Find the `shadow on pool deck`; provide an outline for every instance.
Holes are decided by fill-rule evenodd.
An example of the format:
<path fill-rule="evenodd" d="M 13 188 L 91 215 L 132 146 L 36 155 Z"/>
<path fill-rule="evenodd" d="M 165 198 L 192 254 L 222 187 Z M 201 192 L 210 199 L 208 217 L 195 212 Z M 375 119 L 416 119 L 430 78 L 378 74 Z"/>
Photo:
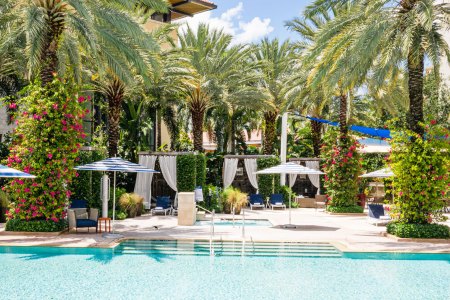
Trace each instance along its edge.
<path fill-rule="evenodd" d="M 335 227 L 322 226 L 314 225 L 299 225 L 291 224 L 296 227 L 285 227 L 290 225 L 280 225 L 272 227 L 272 228 L 288 230 L 299 231 L 336 231 L 340 229 L 341 228 Z"/>

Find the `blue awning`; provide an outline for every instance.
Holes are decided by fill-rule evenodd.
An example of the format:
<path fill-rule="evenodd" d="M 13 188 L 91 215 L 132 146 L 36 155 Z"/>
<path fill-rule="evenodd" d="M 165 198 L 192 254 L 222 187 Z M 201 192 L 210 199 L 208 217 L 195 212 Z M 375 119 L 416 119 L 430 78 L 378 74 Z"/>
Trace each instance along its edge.
<path fill-rule="evenodd" d="M 348 128 L 353 131 L 354 131 L 368 135 L 381 138 L 391 138 L 390 131 L 391 130 L 377 128 L 373 128 L 362 126 L 352 125 Z M 308 116 L 305 117 L 309 119 L 318 122 L 331 125 L 334 126 L 339 126 L 339 122 L 333 122 L 328 120 L 316 118 Z"/>

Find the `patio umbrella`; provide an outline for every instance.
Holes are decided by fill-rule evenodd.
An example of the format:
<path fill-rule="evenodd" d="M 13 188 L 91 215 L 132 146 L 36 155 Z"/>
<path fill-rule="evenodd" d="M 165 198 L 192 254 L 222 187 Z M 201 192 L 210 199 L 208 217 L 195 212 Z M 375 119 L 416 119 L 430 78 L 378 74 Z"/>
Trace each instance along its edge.
<path fill-rule="evenodd" d="M 322 175 L 326 174 L 318 170 L 313 169 L 300 165 L 296 163 L 289 162 L 287 163 L 283 163 L 279 165 L 262 170 L 255 172 L 257 174 L 308 174 Z M 296 227 L 291 224 L 291 200 L 289 196 L 289 223 L 287 227 Z"/>
<path fill-rule="evenodd" d="M 395 176 L 395 175 L 390 168 L 385 168 L 383 169 L 377 170 L 360 176 L 358 177 L 365 178 L 371 177 L 376 178 L 387 178 Z"/>
<path fill-rule="evenodd" d="M 28 173 L 17 170 L 0 164 L 0 177 L 9 178 L 35 178 L 37 177 Z"/>
<path fill-rule="evenodd" d="M 113 185 L 114 186 L 113 193 L 113 215 L 112 230 L 114 235 L 115 211 L 115 196 L 116 176 L 116 172 L 139 173 L 158 173 L 160 172 L 148 168 L 142 165 L 130 162 L 118 157 L 113 157 L 115 158 L 110 158 L 80 166 L 75 167 L 76 170 L 92 171 L 96 171 L 113 172 L 114 176 Z"/>

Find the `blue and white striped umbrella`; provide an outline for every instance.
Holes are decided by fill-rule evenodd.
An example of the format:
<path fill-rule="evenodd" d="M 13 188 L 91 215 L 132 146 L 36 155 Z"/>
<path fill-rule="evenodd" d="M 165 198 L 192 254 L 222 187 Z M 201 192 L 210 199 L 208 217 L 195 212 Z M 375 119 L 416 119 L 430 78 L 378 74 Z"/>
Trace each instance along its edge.
<path fill-rule="evenodd" d="M 142 165 L 130 162 L 118 157 L 113 158 L 109 158 L 96 162 L 80 166 L 75 167 L 76 170 L 91 171 L 108 171 L 114 173 L 114 177 L 113 186 L 114 186 L 113 193 L 113 211 L 112 228 L 113 234 L 109 237 L 121 237 L 115 234 L 115 218 L 116 196 L 116 188 L 115 190 L 116 182 L 116 172 L 141 173 L 158 173 L 160 172 L 148 168 Z"/>
<path fill-rule="evenodd" d="M 118 157 L 113 157 L 115 158 L 110 158 L 80 166 L 75 167 L 76 170 L 95 171 L 100 171 L 123 172 L 129 172 L 134 173 L 132 172 L 145 173 L 158 173 L 160 172 L 148 168 L 142 165 L 130 162 Z"/>
<path fill-rule="evenodd" d="M 276 166 L 265 169 L 255 172 L 255 174 L 301 174 L 322 175 L 326 173 L 321 172 L 321 171 L 309 168 L 295 163 L 289 162 L 286 163 L 283 163 Z"/>
<path fill-rule="evenodd" d="M 13 178 L 36 178 L 36 176 L 11 168 L 8 167 L 0 164 L 0 177 Z"/>

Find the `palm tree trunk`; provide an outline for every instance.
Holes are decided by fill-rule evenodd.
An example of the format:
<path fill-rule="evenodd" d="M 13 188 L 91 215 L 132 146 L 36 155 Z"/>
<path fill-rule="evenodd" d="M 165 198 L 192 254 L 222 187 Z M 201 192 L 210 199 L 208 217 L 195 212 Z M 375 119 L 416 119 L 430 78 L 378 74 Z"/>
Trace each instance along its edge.
<path fill-rule="evenodd" d="M 121 106 L 125 91 L 125 88 L 123 84 L 120 80 L 116 78 L 110 84 L 108 88 L 107 94 L 107 98 L 109 107 L 108 114 L 108 121 L 109 125 L 108 136 L 108 151 L 109 157 L 116 157 L 118 153 L 118 145 L 120 134 L 119 129 L 119 125 L 121 113 Z"/>
<path fill-rule="evenodd" d="M 200 110 L 201 111 L 193 110 L 191 108 L 191 113 L 193 129 L 194 149 L 194 150 L 198 151 L 203 152 L 203 125 L 204 111 Z"/>
<path fill-rule="evenodd" d="M 322 127 L 322 123 L 312 120 L 310 120 L 311 130 L 312 134 L 313 148 L 314 155 L 315 157 L 319 157 L 320 156 L 321 138 Z"/>
<path fill-rule="evenodd" d="M 340 136 L 341 140 L 342 140 L 346 139 L 348 134 L 347 117 L 347 113 L 348 99 L 347 94 L 345 94 L 341 89 L 340 96 L 340 103 L 339 124 Z"/>
<path fill-rule="evenodd" d="M 408 57 L 408 73 L 409 77 L 408 82 L 409 98 L 410 102 L 409 106 L 408 125 L 409 129 L 418 134 L 423 135 L 424 129 L 419 123 L 424 122 L 423 105 L 423 83 L 424 61 L 424 55 L 422 49 L 418 59 L 414 59 L 413 55 L 411 53 Z"/>
<path fill-rule="evenodd" d="M 61 35 L 64 29 L 65 17 L 65 11 L 66 5 L 58 3 L 61 1 L 46 1 L 39 3 L 46 12 L 46 23 L 47 31 L 43 47 L 43 51 L 40 58 L 41 60 L 41 64 L 40 77 L 42 82 L 42 86 L 45 86 L 53 80 L 53 76 L 57 73 L 58 59 L 57 52 Z"/>
<path fill-rule="evenodd" d="M 266 112 L 265 114 L 264 112 L 265 125 L 263 149 L 263 153 L 267 155 L 275 154 L 274 153 L 274 146 L 276 135 L 276 123 L 278 115 L 276 112 Z"/>

